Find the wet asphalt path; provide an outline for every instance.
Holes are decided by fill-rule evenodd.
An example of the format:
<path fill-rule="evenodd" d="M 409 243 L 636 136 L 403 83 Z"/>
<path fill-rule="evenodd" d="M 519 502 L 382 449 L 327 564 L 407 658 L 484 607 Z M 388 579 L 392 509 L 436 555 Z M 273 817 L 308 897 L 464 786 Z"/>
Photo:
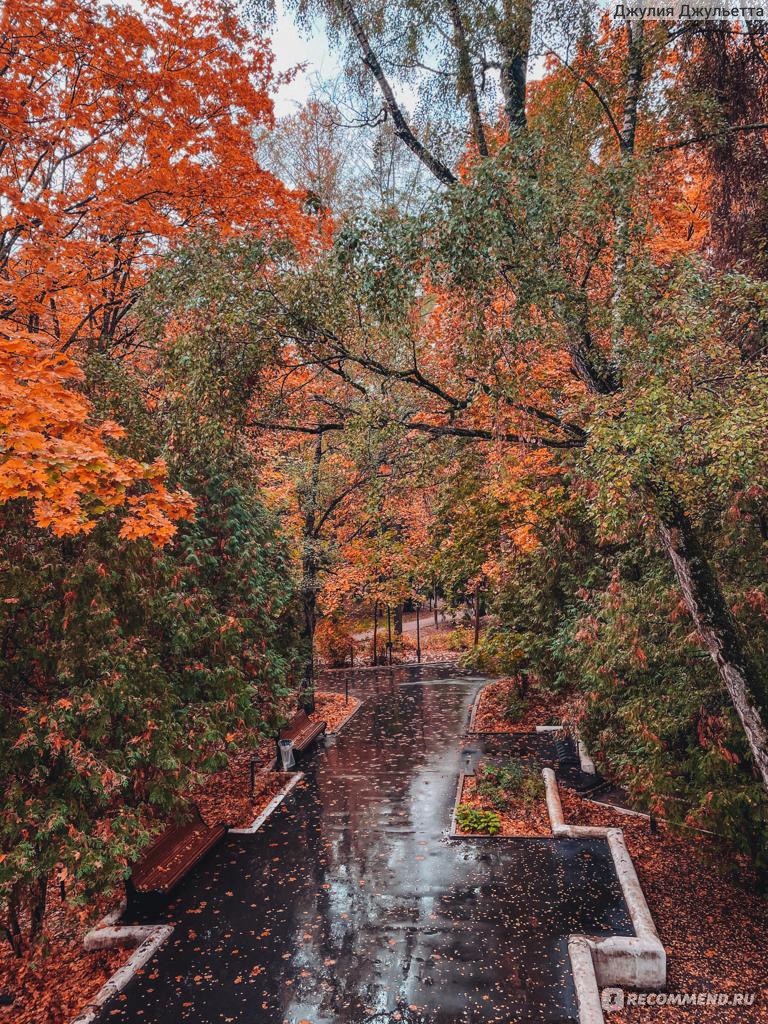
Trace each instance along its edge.
<path fill-rule="evenodd" d="M 462 746 L 470 705 L 482 682 L 459 678 L 401 683 L 409 674 L 384 671 L 355 677 L 355 692 L 364 678 L 367 702 L 337 738 L 331 738 L 302 766 L 308 774 L 255 836 L 231 836 L 192 873 L 163 912 L 148 909 L 146 919 L 175 923 L 175 933 L 121 995 L 107 1005 L 98 1021 L 203 1024 L 318 1024 L 405 1021 L 415 1024 L 576 1021 L 577 1013 L 567 954 L 568 933 L 631 933 L 605 841 L 447 839 L 459 771 L 472 748 Z"/>

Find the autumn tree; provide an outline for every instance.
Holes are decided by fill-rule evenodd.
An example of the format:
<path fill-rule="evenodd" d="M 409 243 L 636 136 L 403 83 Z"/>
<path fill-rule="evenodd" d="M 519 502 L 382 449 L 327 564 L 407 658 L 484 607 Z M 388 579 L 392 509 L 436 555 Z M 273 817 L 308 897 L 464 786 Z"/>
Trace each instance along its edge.
<path fill-rule="evenodd" d="M 293 661 L 294 619 L 286 550 L 275 519 L 265 508 L 241 414 L 244 374 L 256 374 L 270 350 L 226 344 L 215 295 L 207 306 L 209 329 L 165 315 L 160 288 L 145 291 L 150 273 L 195 230 L 305 248 L 313 229 L 296 197 L 257 163 L 256 135 L 272 123 L 270 51 L 226 10 L 213 4 L 191 12 L 171 2 L 132 8 L 42 1 L 4 6 L 0 28 L 3 76 L 0 250 L 0 386 L 5 407 L 0 418 L 0 610 L 0 753 L 4 767 L 0 821 L 0 889 L 3 930 L 18 954 L 39 940 L 51 878 L 61 876 L 72 901 L 87 905 L 94 893 L 119 881 L 156 829 L 184 804 L 191 784 L 222 764 L 225 753 L 275 730 Z"/>
<path fill-rule="evenodd" d="M 441 286 L 455 327 L 453 351 L 444 363 L 411 339 L 398 348 L 397 331 L 373 353 L 369 343 L 358 348 L 338 333 L 316 328 L 321 350 L 399 385 L 401 392 L 424 397 L 424 413 L 399 418 L 408 428 L 441 437 L 495 438 L 557 451 L 602 448 L 592 416 L 605 402 L 609 421 L 619 428 L 631 410 L 641 416 L 648 408 L 641 383 L 651 386 L 646 363 L 633 361 L 656 333 L 644 314 L 653 308 L 657 323 L 680 325 L 682 305 L 664 304 L 662 295 L 678 295 L 688 272 L 675 265 L 659 266 L 641 244 L 645 233 L 643 200 L 652 175 L 662 173 L 671 127 L 657 114 L 645 117 L 646 86 L 675 46 L 675 33 L 635 21 L 613 26 L 606 19 L 582 34 L 577 63 L 560 61 L 560 82 L 585 99 L 592 126 L 569 152 L 546 145 L 557 136 L 531 121 L 524 76 L 517 76 L 526 118 L 505 111 L 512 138 L 497 160 L 480 163 L 463 185 L 433 153 L 433 174 L 450 188 L 437 218 L 438 234 L 416 243 L 413 224 L 405 226 L 403 243 L 386 257 L 406 274 L 414 252 L 430 253 L 428 275 Z M 768 740 L 761 707 L 764 697 L 759 673 L 731 614 L 718 577 L 695 530 L 696 509 L 687 505 L 682 462 L 673 467 L 643 440 L 630 486 L 657 525 L 659 538 L 675 571 L 691 617 L 720 674 L 747 735 L 756 769 L 768 787 Z M 349 4 L 342 7 L 370 72 L 391 108 L 387 83 L 378 72 L 368 35 Z M 388 248 L 388 237 L 379 225 L 356 242 L 368 251 L 351 257 L 364 274 L 372 253 Z M 627 437 L 613 450 L 622 461 L 638 444 Z M 396 299 L 404 304 L 416 298 L 415 283 L 410 291 L 401 287 Z M 733 411 L 743 408 L 736 391 L 729 399 Z M 739 389 L 747 381 L 739 374 L 729 380 Z M 424 259 L 417 259 L 417 274 L 425 274 Z M 601 483 L 614 471 L 601 466 Z M 381 317 L 376 309 L 376 333 L 381 335 Z M 674 137 L 674 149 L 687 143 Z M 451 366 L 462 371 L 447 378 Z M 501 374 L 502 365 L 518 369 Z"/>
<path fill-rule="evenodd" d="M 0 191 L 4 199 L 0 224 L 0 313 L 19 327 L 43 333 L 58 345 L 103 352 L 132 345 L 137 325 L 132 314 L 142 283 L 162 252 L 196 228 L 215 227 L 226 234 L 244 230 L 279 233 L 301 230 L 302 214 L 282 184 L 258 165 L 255 131 L 272 126 L 270 53 L 262 40 L 250 36 L 233 16 L 214 5 L 188 10 L 177 4 L 148 3 L 140 10 L 79 0 L 37 0 L 4 4 L 0 29 L 4 103 L 0 115 Z"/>

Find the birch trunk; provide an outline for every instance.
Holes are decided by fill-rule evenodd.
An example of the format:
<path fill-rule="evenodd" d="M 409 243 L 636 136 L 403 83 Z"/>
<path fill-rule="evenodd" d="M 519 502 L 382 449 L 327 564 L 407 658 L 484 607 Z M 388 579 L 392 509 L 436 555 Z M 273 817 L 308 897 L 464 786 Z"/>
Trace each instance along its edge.
<path fill-rule="evenodd" d="M 754 694 L 759 691 L 757 674 L 746 653 L 742 639 L 715 575 L 690 521 L 681 507 L 673 502 L 661 513 L 659 531 L 662 544 L 672 563 L 688 609 L 695 623 L 699 634 L 716 667 L 744 730 L 756 767 L 764 786 L 768 791 L 768 733 Z"/>

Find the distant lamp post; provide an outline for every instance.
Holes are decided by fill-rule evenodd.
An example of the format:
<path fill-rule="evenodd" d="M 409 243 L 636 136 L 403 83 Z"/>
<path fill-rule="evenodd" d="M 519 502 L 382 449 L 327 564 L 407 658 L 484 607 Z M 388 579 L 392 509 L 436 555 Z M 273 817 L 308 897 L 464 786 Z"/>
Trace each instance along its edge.
<path fill-rule="evenodd" d="M 420 664 L 422 659 L 420 640 L 420 603 L 416 601 L 416 649 L 417 663 Z"/>
<path fill-rule="evenodd" d="M 389 603 L 387 606 L 387 623 L 388 639 L 387 643 L 388 663 L 390 667 L 392 664 L 392 650 L 393 646 L 392 639 L 392 632 L 391 609 Z"/>

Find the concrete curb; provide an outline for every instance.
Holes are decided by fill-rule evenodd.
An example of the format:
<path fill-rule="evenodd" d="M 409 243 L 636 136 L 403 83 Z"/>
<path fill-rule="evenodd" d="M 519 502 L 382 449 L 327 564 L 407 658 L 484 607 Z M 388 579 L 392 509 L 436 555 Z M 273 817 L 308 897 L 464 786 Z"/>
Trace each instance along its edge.
<path fill-rule="evenodd" d="M 449 831 L 449 838 L 463 838 L 465 837 L 457 834 L 456 817 L 458 807 L 461 801 L 465 779 L 468 773 L 460 770 L 459 775 Z"/>
<path fill-rule="evenodd" d="M 70 1024 L 91 1024 L 105 1003 L 123 990 L 173 932 L 173 925 L 135 926 L 116 926 L 106 925 L 102 929 L 101 924 L 123 913 L 124 905 L 106 916 L 99 925 L 86 935 L 84 942 L 85 948 L 95 950 L 140 943 L 124 965 L 119 968 L 105 983 L 96 995 Z M 99 934 L 106 935 L 103 941 L 97 938 Z"/>
<path fill-rule="evenodd" d="M 86 934 L 83 941 L 84 948 L 88 951 L 137 946 L 135 950 L 125 963 L 107 981 L 71 1024 L 92 1024 L 97 1014 L 106 1002 L 121 991 L 170 936 L 173 932 L 173 925 L 119 925 L 118 923 L 126 908 L 126 903 L 124 899 L 117 907 L 102 918 L 97 925 Z M 299 781 L 304 777 L 304 773 L 298 772 L 293 774 L 288 782 L 247 829 L 228 829 L 228 834 L 250 835 L 256 832 Z"/>
<path fill-rule="evenodd" d="M 581 770 L 586 774 L 595 775 L 596 771 L 595 763 L 589 754 L 588 750 L 577 729 L 573 731 L 580 763 Z"/>
<path fill-rule="evenodd" d="M 599 1001 L 594 995 L 600 987 L 616 986 L 655 990 L 662 989 L 666 984 L 666 953 L 657 932 L 621 829 L 596 826 L 578 826 L 565 823 L 555 773 L 546 767 L 542 773 L 545 781 L 547 805 L 554 837 L 567 838 L 606 838 L 634 931 L 634 936 L 610 936 L 600 939 L 576 934 L 569 937 L 569 951 L 577 993 L 580 1024 L 601 1024 L 603 1017 Z M 589 952 L 591 972 L 586 962 L 585 951 Z"/>
<path fill-rule="evenodd" d="M 304 778 L 304 772 L 296 772 L 291 775 L 289 780 L 280 792 L 275 796 L 258 816 L 254 820 L 249 826 L 242 828 L 232 828 L 228 829 L 228 834 L 233 835 L 251 835 L 256 833 L 261 827 L 267 819 L 285 798 L 299 781 Z"/>
<path fill-rule="evenodd" d="M 482 695 L 486 687 L 494 680 L 492 680 L 479 690 L 473 702 L 471 709 L 468 727 L 467 728 L 467 734 L 472 734 L 474 731 L 474 726 L 477 713 Z"/>
<path fill-rule="evenodd" d="M 569 938 L 568 949 L 577 998 L 579 1024 L 604 1024 L 604 1016 L 602 1010 L 600 992 L 597 981 L 590 942 L 583 936 L 575 935 Z"/>
<path fill-rule="evenodd" d="M 338 736 L 342 731 L 361 709 L 366 701 L 360 698 L 354 698 L 359 700 L 358 706 L 351 713 L 341 724 L 336 730 L 325 732 L 327 736 Z"/>

